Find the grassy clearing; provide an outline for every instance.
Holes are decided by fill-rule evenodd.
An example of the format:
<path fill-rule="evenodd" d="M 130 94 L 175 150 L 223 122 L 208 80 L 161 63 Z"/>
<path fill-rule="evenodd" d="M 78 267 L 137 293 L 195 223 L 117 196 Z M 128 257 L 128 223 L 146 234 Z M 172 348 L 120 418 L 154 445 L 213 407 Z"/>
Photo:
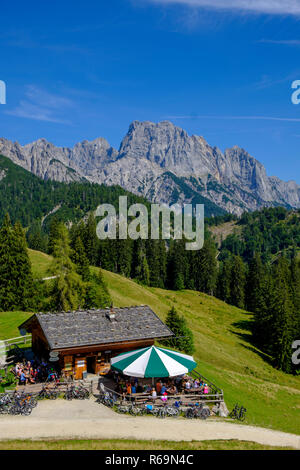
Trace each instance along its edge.
<path fill-rule="evenodd" d="M 164 320 L 169 309 L 173 306 L 186 317 L 188 323 L 194 334 L 196 349 L 195 358 L 198 363 L 197 370 L 225 391 L 225 399 L 230 410 L 237 401 L 247 408 L 247 419 L 245 423 L 300 434 L 300 377 L 291 376 L 276 370 L 268 363 L 268 359 L 251 344 L 250 328 L 252 316 L 248 313 L 202 293 L 186 290 L 178 292 L 143 287 L 130 280 L 116 274 L 104 271 L 103 274 L 109 288 L 115 306 L 123 306 L 147 304 Z M 0 333 L 2 338 L 14 336 L 18 324 L 31 314 L 15 312 L 13 313 L 0 313 Z M 37 270 L 45 269 L 45 262 L 35 262 L 45 255 L 31 252 L 30 256 Z"/>
<path fill-rule="evenodd" d="M 32 313 L 22 312 L 0 312 L 0 340 L 12 338 L 20 336 L 20 333 L 17 327 L 32 315 Z"/>
<path fill-rule="evenodd" d="M 47 255 L 47 254 L 29 249 L 29 255 L 32 265 L 32 269 L 34 278 L 41 278 L 50 276 L 48 271 L 51 260 L 51 256 Z"/>
<path fill-rule="evenodd" d="M 189 442 L 163 441 L 144 441 L 140 440 L 136 441 L 118 439 L 120 440 L 58 440 L 40 441 L 22 440 L 0 441 L 0 450 L 189 450 L 193 451 L 200 450 L 294 450 L 291 448 L 286 448 L 266 446 L 253 442 L 233 440 L 196 441 Z"/>

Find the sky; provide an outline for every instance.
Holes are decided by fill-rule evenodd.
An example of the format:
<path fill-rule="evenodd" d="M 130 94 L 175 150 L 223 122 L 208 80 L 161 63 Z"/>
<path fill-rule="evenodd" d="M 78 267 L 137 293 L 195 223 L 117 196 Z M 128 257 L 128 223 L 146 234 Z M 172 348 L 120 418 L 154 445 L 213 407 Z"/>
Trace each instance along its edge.
<path fill-rule="evenodd" d="M 27 2 L 17 0 L 0 5 L 0 79 L 6 83 L 6 104 L 0 104 L 0 136 L 24 144 L 42 137 L 59 146 L 71 146 L 80 141 L 104 137 L 117 149 L 132 120 L 159 122 L 169 120 L 189 133 L 203 136 L 210 144 L 224 150 L 235 145 L 243 148 L 265 165 L 268 175 L 275 175 L 284 180 L 296 180 L 300 185 L 300 106 L 292 103 L 292 83 L 300 78 L 300 0 L 160 0 L 60 1 L 42 2 L 34 0 Z"/>

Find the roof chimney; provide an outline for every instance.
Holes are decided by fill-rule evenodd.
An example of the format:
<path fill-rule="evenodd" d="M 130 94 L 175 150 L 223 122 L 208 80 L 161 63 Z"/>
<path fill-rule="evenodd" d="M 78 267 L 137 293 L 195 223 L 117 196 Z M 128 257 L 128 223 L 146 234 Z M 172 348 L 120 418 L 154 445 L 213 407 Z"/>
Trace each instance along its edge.
<path fill-rule="evenodd" d="M 106 317 L 111 321 L 113 321 L 115 318 L 115 312 L 113 308 L 113 305 L 110 306 L 110 311 L 106 313 Z"/>

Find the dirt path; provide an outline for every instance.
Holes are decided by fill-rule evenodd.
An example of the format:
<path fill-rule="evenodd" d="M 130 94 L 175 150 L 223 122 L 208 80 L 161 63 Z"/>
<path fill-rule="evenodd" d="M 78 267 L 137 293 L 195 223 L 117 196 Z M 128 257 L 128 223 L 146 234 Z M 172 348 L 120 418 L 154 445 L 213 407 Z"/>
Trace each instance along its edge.
<path fill-rule="evenodd" d="M 183 418 L 167 418 L 163 420 L 151 417 L 134 417 L 120 415 L 91 399 L 87 401 L 73 401 L 67 402 L 63 400 L 40 402 L 29 417 L 17 416 L 0 416 L 0 439 L 45 439 L 49 438 L 64 439 L 78 438 L 85 439 L 118 438 L 156 440 L 170 440 L 179 441 L 227 439 L 236 439 L 256 442 L 267 445 L 292 447 L 300 449 L 300 436 L 256 427 L 217 421 L 213 419 L 203 422 L 199 420 L 190 421 Z"/>

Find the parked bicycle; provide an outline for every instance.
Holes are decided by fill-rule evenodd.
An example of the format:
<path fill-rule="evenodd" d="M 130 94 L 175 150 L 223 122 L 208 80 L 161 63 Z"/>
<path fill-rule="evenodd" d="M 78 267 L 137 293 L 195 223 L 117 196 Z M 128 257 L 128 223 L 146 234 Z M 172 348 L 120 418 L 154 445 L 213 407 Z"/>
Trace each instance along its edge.
<path fill-rule="evenodd" d="M 112 408 L 117 401 L 117 399 L 115 395 L 113 393 L 109 392 L 101 392 L 98 397 L 96 401 L 98 403 L 100 403 L 108 407 Z"/>
<path fill-rule="evenodd" d="M 233 409 L 229 415 L 232 419 L 236 419 L 240 421 L 244 421 L 246 417 L 246 415 L 247 409 L 242 406 L 240 406 L 237 404 L 236 403 Z"/>
<path fill-rule="evenodd" d="M 41 390 L 40 391 L 37 395 L 37 400 L 46 399 L 54 400 L 58 397 L 59 393 L 56 388 L 50 388 L 45 385 L 43 385 Z"/>
<path fill-rule="evenodd" d="M 205 420 L 206 419 L 210 416 L 210 411 L 208 407 L 204 407 L 203 403 L 195 403 L 188 407 L 185 412 L 185 417 L 189 419 L 198 418 Z"/>

